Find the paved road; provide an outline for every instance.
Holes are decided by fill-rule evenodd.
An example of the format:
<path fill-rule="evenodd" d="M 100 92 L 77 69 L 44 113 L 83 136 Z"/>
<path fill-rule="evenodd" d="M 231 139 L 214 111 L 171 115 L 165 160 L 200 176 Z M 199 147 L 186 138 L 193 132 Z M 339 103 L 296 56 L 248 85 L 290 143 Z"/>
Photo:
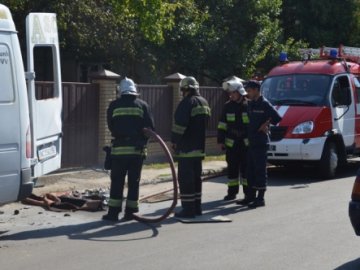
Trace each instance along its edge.
<path fill-rule="evenodd" d="M 6 212 L 0 216 L 0 232 L 0 255 L 1 269 L 8 270 L 26 269 L 30 270 L 41 269 L 83 269 L 249 269 L 253 270 L 308 269 L 338 269 L 360 269 L 360 239 L 355 236 L 349 221 L 347 208 L 354 176 L 359 163 L 351 166 L 335 180 L 320 181 L 313 177 L 312 169 L 299 169 L 293 170 L 273 169 L 270 173 L 269 189 L 267 196 L 266 207 L 254 210 L 238 207 L 232 203 L 226 204 L 220 200 L 224 194 L 224 178 L 218 178 L 204 185 L 205 200 L 204 209 L 215 215 L 219 214 L 227 216 L 232 219 L 232 223 L 182 225 L 171 218 L 160 225 L 151 226 L 135 222 L 112 224 L 98 221 L 103 213 L 72 213 L 70 217 L 64 217 L 64 214 L 47 212 L 35 207 L 21 210 L 19 215 L 13 216 Z M 142 211 L 151 213 L 163 211 L 170 202 L 142 205 Z"/>

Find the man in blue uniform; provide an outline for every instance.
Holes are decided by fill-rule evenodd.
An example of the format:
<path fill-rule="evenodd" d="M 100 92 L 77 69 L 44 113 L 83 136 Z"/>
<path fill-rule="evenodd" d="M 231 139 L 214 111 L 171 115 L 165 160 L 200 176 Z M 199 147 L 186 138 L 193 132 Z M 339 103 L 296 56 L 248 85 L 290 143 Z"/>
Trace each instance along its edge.
<path fill-rule="evenodd" d="M 255 200 L 249 204 L 249 208 L 253 208 L 265 206 L 264 196 L 267 186 L 267 152 L 269 144 L 269 124 L 276 125 L 281 121 L 281 117 L 273 106 L 261 95 L 260 88 L 261 85 L 259 81 L 251 80 L 245 86 L 250 101 L 248 106 L 249 122 L 248 136 L 249 140 L 248 158 L 247 171 L 248 175 L 249 191 L 250 196 Z"/>
<path fill-rule="evenodd" d="M 185 77 L 180 83 L 180 88 L 184 97 L 177 107 L 174 118 L 174 125 L 172 131 L 172 136 L 171 140 L 175 151 L 175 156 L 178 161 L 178 176 L 182 209 L 180 212 L 175 214 L 176 217 L 183 218 L 193 218 L 197 215 L 202 215 L 201 203 L 202 193 L 202 181 L 201 177 L 202 169 L 202 161 L 205 156 L 205 133 L 208 120 L 210 113 L 210 109 L 208 103 L 204 98 L 200 96 L 198 83 L 194 77 Z"/>
<path fill-rule="evenodd" d="M 229 100 L 224 105 L 218 125 L 218 132 L 217 141 L 223 150 L 226 150 L 226 155 L 228 183 L 227 195 L 224 198 L 224 200 L 234 200 L 239 191 L 240 181 L 242 185 L 245 197 L 244 199 L 237 202 L 237 203 L 242 204 L 250 203 L 247 194 L 247 182 L 246 167 L 248 139 L 247 137 L 248 125 L 249 121 L 247 109 L 247 101 L 245 97 L 247 94 L 241 82 L 233 79 L 223 83 L 223 89 L 229 93 Z M 240 175 L 241 181 L 238 180 Z"/>
<path fill-rule="evenodd" d="M 128 175 L 128 190 L 124 220 L 130 220 L 133 218 L 132 214 L 138 211 L 139 184 L 143 162 L 146 151 L 146 146 L 148 139 L 144 134 L 143 129 L 145 128 L 154 129 L 153 118 L 148 105 L 145 101 L 137 98 L 138 94 L 135 83 L 130 79 L 126 78 L 120 82 L 119 90 L 121 97 L 111 102 L 107 112 L 107 119 L 108 127 L 114 139 L 111 150 L 111 181 L 109 206 L 109 210 L 107 214 L 103 216 L 103 220 L 117 221 L 122 208 L 124 184 L 126 175 Z"/>

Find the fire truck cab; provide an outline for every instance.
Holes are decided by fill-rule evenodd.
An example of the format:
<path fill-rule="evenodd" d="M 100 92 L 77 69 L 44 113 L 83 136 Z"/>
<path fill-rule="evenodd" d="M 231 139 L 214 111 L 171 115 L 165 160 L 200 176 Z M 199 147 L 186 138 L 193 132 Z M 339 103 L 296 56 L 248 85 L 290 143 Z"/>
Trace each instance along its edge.
<path fill-rule="evenodd" d="M 271 164 L 278 165 L 286 165 L 290 163 L 308 163 L 317 165 L 322 178 L 333 178 L 338 167 L 346 163 L 349 155 L 359 155 L 360 149 L 360 48 L 340 46 L 339 48 L 324 47 L 320 49 L 306 49 L 301 51 L 305 56 L 305 60 L 290 62 L 285 57 L 283 62 L 271 70 L 261 87 L 262 94 L 276 107 L 283 119 L 278 125 L 271 127 L 271 141 L 268 154 L 268 159 Z M 309 58 L 313 54 L 317 54 L 320 59 L 313 60 Z"/>

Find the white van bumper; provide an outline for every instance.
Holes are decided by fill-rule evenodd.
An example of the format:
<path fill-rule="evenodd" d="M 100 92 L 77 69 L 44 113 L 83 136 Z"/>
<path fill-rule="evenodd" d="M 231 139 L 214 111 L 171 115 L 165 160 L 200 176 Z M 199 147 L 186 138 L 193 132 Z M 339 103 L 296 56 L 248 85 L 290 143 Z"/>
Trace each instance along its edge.
<path fill-rule="evenodd" d="M 284 139 L 278 142 L 270 142 L 270 145 L 268 153 L 268 161 L 275 160 L 301 160 L 316 161 L 320 160 L 326 140 L 326 137 L 317 137 L 319 138 L 303 139 Z"/>

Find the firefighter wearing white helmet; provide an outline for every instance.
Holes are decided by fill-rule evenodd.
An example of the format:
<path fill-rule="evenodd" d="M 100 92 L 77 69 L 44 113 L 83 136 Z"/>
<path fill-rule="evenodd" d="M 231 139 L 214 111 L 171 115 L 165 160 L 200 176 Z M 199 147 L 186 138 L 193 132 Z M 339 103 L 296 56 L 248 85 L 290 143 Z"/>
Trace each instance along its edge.
<path fill-rule="evenodd" d="M 217 141 L 221 148 L 226 151 L 226 159 L 228 167 L 228 173 L 227 194 L 224 198 L 224 200 L 234 200 L 239 191 L 240 183 L 242 184 L 245 198 L 237 202 L 240 204 L 245 204 L 249 203 L 248 190 L 246 175 L 246 157 L 248 145 L 248 139 L 247 132 L 249 121 L 247 110 L 246 92 L 241 81 L 237 79 L 231 78 L 231 79 L 223 83 L 223 89 L 229 93 L 229 101 L 225 103 L 218 125 L 218 132 Z"/>
<path fill-rule="evenodd" d="M 242 84 L 246 81 L 238 77 L 234 76 L 229 76 L 231 77 L 228 77 L 223 81 L 222 86 L 225 91 L 229 90 L 228 88 L 230 84 L 228 83 L 237 82 L 242 83 Z"/>
<path fill-rule="evenodd" d="M 194 77 L 185 77 L 180 83 L 180 88 L 184 97 L 178 106 L 175 113 L 171 139 L 175 152 L 175 156 L 178 161 L 178 175 L 182 208 L 180 212 L 175 214 L 176 217 L 183 218 L 193 218 L 197 215 L 202 215 L 201 203 L 202 193 L 202 182 L 201 178 L 202 168 L 202 161 L 205 156 L 205 131 L 210 113 L 210 109 L 207 101 L 199 94 L 199 84 Z"/>
<path fill-rule="evenodd" d="M 135 95 L 135 96 L 139 95 L 137 91 L 136 85 L 133 80 L 126 77 L 125 77 L 120 83 L 118 87 L 119 94 L 122 95 Z"/>
<path fill-rule="evenodd" d="M 135 83 L 130 78 L 125 78 L 120 83 L 118 87 L 120 97 L 112 102 L 107 111 L 107 119 L 108 127 L 113 137 L 111 151 L 110 170 L 111 168 L 111 181 L 109 205 L 109 210 L 107 214 L 103 216 L 103 220 L 117 221 L 119 214 L 122 210 L 124 184 L 126 175 L 128 175 L 128 189 L 124 220 L 131 220 L 133 217 L 133 213 L 138 212 L 139 184 L 143 162 L 146 151 L 146 146 L 148 139 L 143 132 L 144 128 L 154 129 L 153 118 L 148 105 L 146 102 L 138 98 L 138 94 Z"/>

